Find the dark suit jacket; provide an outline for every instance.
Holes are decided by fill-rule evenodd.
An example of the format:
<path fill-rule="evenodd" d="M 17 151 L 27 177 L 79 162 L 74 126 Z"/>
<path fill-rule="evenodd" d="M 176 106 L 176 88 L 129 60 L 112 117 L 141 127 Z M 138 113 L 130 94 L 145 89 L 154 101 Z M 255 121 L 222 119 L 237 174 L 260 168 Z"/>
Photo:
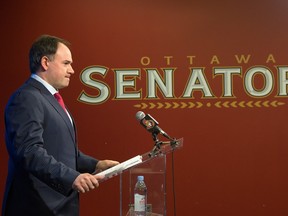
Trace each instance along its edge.
<path fill-rule="evenodd" d="M 8 174 L 2 212 L 3 215 L 16 216 L 20 215 L 39 216 L 61 215 L 74 216 L 79 215 L 79 200 L 78 193 L 72 189 L 72 185 L 76 177 L 82 172 L 93 172 L 98 161 L 97 160 L 78 151 L 75 131 L 67 115 L 52 94 L 39 82 L 31 78 L 12 95 L 5 109 L 6 143 L 9 156 L 9 163 Z"/>

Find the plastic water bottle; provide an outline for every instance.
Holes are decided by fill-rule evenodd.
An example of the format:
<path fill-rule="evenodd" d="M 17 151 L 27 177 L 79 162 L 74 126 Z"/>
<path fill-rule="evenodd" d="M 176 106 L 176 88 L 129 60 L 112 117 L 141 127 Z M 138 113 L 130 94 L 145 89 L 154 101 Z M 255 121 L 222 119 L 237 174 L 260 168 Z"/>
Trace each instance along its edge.
<path fill-rule="evenodd" d="M 137 182 L 134 189 L 134 215 L 137 216 L 146 216 L 147 194 L 147 188 L 144 181 L 144 176 L 138 176 L 137 178 Z"/>

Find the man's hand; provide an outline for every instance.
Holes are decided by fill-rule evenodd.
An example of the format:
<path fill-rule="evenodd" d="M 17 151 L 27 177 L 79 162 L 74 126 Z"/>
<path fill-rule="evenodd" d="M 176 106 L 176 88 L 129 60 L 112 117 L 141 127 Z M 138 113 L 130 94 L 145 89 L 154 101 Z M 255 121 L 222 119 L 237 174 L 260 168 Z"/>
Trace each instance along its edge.
<path fill-rule="evenodd" d="M 98 171 L 102 171 L 114 166 L 119 164 L 119 162 L 118 161 L 108 160 L 102 160 L 98 161 L 98 162 L 96 166 L 96 170 Z"/>
<path fill-rule="evenodd" d="M 73 183 L 72 188 L 80 193 L 84 193 L 94 189 L 98 187 L 99 187 L 99 182 L 97 181 L 103 178 L 103 176 L 98 176 L 92 175 L 88 173 L 83 173 L 78 176 Z"/>

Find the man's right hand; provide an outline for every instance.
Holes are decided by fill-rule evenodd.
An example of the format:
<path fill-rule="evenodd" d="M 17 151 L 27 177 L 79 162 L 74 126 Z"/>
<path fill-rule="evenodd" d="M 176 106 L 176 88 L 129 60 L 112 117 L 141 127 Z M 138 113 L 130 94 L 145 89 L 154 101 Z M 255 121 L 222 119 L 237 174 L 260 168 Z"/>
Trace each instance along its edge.
<path fill-rule="evenodd" d="M 103 178 L 102 176 L 98 176 L 92 175 L 88 173 L 83 173 L 78 176 L 73 183 L 72 188 L 80 193 L 84 193 L 94 189 L 98 187 L 99 187 L 99 182 L 97 181 Z"/>

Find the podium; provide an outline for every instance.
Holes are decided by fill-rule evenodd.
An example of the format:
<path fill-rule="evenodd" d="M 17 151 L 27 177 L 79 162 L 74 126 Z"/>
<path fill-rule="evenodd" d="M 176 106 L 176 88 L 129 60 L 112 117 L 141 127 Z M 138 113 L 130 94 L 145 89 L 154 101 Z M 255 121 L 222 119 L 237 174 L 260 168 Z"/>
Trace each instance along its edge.
<path fill-rule="evenodd" d="M 119 208 L 120 216 L 134 216 L 134 188 L 137 181 L 137 176 L 141 175 L 144 176 L 144 180 L 147 187 L 147 203 L 146 216 L 166 216 L 166 155 L 182 147 L 183 145 L 183 138 L 176 140 L 158 143 L 154 147 L 151 151 L 134 157 L 100 173 L 95 175 L 104 175 L 105 177 L 100 181 L 102 182 L 119 175 L 119 188 L 120 186 Z"/>

